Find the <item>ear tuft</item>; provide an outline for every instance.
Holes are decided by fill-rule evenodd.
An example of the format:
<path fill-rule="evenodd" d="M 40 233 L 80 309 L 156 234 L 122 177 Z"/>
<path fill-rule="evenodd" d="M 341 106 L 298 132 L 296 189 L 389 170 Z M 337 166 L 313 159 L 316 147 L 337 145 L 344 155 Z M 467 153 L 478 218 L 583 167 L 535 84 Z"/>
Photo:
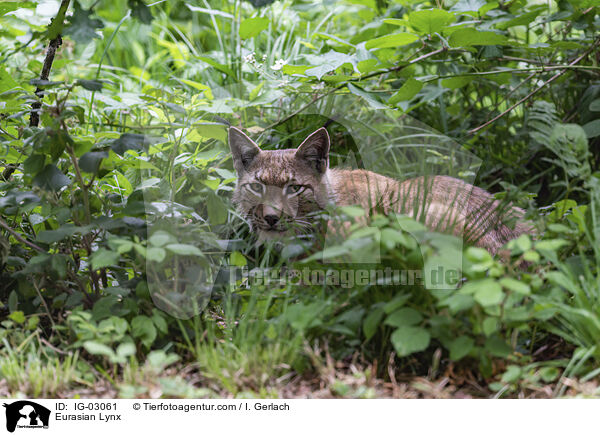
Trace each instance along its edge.
<path fill-rule="evenodd" d="M 257 144 L 250 139 L 247 135 L 240 130 L 234 127 L 230 127 L 228 130 L 228 141 L 232 153 L 234 166 L 235 170 L 240 174 L 247 169 L 254 159 L 261 151 Z"/>
<path fill-rule="evenodd" d="M 323 127 L 314 132 L 304 140 L 302 144 L 298 148 L 295 154 L 297 158 L 302 160 L 315 170 L 317 173 L 322 174 L 328 169 L 329 161 L 330 138 L 326 129 Z"/>

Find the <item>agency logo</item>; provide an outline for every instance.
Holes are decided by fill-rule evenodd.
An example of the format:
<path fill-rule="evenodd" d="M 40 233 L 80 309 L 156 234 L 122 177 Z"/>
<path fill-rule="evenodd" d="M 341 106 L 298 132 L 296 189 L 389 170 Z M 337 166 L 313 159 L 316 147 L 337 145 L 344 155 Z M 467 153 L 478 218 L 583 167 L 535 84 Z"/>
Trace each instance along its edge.
<path fill-rule="evenodd" d="M 45 407 L 34 402 L 25 400 L 21 400 L 8 404 L 4 404 L 6 417 L 6 427 L 9 432 L 14 432 L 16 428 L 23 429 L 48 428 L 51 411 Z"/>

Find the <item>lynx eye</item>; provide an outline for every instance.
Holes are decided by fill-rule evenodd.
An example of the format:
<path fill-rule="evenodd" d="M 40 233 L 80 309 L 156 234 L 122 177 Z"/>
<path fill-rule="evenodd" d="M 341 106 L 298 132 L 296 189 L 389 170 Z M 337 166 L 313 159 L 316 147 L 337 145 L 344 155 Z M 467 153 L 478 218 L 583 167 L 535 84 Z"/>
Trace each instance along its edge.
<path fill-rule="evenodd" d="M 249 183 L 247 185 L 250 190 L 255 193 L 261 195 L 263 194 L 263 185 L 259 183 Z"/>
<path fill-rule="evenodd" d="M 292 195 L 300 193 L 304 188 L 304 186 L 295 184 L 287 186 L 286 190 L 286 194 L 288 195 Z"/>

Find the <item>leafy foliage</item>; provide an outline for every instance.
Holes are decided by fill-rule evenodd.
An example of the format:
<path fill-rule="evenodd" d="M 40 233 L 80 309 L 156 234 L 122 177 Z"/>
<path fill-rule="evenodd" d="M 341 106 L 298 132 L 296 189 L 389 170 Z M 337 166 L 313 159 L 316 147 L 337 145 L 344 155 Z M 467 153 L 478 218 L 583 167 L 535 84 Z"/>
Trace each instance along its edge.
<path fill-rule="evenodd" d="M 214 390 L 238 393 L 276 388 L 283 372 L 318 372 L 325 350 L 340 362 L 358 355 L 363 363 L 378 361 L 380 377 L 396 370 L 426 375 L 432 359 L 476 371 L 476 379 L 493 391 L 516 393 L 521 386 L 555 382 L 559 374 L 590 380 L 597 376 L 600 357 L 599 215 L 600 75 L 597 64 L 599 8 L 593 1 L 507 2 L 464 0 L 437 3 L 349 1 L 330 6 L 288 1 L 146 2 L 91 1 L 57 2 L 53 17 L 37 2 L 0 3 L 0 159 L 3 169 L 0 185 L 0 337 L 10 345 L 0 352 L 0 374 L 17 392 L 24 384 L 31 394 L 52 395 L 81 378 L 93 379 L 92 366 L 112 380 L 118 374 L 126 385 L 120 394 L 130 397 L 149 391 L 131 384 L 146 382 L 158 371 L 180 358 L 195 359 Z M 353 266 L 320 262 L 299 243 L 280 253 L 252 248 L 244 224 L 229 202 L 235 179 L 226 141 L 227 124 L 241 125 L 260 137 L 267 148 L 289 147 L 321 120 L 310 118 L 310 110 L 332 97 L 353 94 L 374 111 L 392 109 L 400 116 L 411 116 L 458 142 L 483 162 L 476 183 L 530 210 L 528 216 L 539 216 L 540 235 L 510 242 L 505 260 L 473 247 L 464 250 L 463 283 L 457 291 L 425 291 L 421 283 L 357 285 L 341 291 L 339 285 L 284 286 L 235 282 L 217 287 L 209 299 L 202 291 L 194 301 L 206 310 L 184 321 L 163 312 L 176 294 L 163 284 L 177 277 L 176 287 L 192 288 L 199 278 L 178 273 L 177 265 L 214 264 L 254 268 L 286 265 L 333 271 Z M 447 238 L 427 232 L 425 250 L 395 221 L 381 217 L 378 232 L 353 234 L 347 241 L 318 255 L 336 259 L 381 248 L 382 266 L 427 272 L 432 260 L 454 250 Z M 33 331 L 55 347 L 73 352 L 62 362 L 61 383 L 36 389 L 25 375 L 24 362 L 13 349 L 26 331 Z M 43 340 L 30 348 L 30 370 L 46 370 L 60 355 L 43 356 Z M 332 123 L 338 161 L 354 149 L 348 134 Z M 45 50 L 60 34 L 63 40 L 52 63 Z M 415 175 L 404 162 L 394 162 L 396 175 Z M 441 154 L 428 157 L 453 170 L 452 159 Z M 362 108 L 347 106 L 347 119 L 358 119 Z M 29 118 L 39 103 L 40 126 Z M 158 282 L 159 304 L 150 281 Z M 186 239 L 175 237 L 181 223 Z M 185 395 L 205 394 L 185 388 Z M 131 374 L 139 367 L 143 380 Z"/>

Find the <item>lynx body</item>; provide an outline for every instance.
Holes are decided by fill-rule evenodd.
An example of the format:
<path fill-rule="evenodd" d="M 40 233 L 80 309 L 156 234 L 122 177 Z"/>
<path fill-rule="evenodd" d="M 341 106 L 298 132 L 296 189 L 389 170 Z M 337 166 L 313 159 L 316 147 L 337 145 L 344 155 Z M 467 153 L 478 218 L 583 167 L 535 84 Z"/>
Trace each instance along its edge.
<path fill-rule="evenodd" d="M 261 150 L 251 139 L 238 129 L 231 127 L 229 131 L 229 142 L 238 179 L 233 200 L 240 213 L 247 218 L 252 229 L 258 233 L 259 241 L 280 237 L 292 231 L 297 234 L 314 231 L 315 225 L 314 215 L 329 205 L 343 206 L 358 205 L 367 211 L 392 212 L 410 215 L 421 221 L 431 230 L 451 233 L 463 237 L 467 242 L 484 248 L 494 254 L 509 240 L 531 231 L 531 227 L 523 221 L 524 211 L 516 207 L 505 207 L 488 192 L 461 180 L 446 176 L 419 177 L 402 182 L 370 171 L 358 170 L 329 169 L 330 138 L 325 128 L 321 128 L 310 135 L 297 149 Z"/>

